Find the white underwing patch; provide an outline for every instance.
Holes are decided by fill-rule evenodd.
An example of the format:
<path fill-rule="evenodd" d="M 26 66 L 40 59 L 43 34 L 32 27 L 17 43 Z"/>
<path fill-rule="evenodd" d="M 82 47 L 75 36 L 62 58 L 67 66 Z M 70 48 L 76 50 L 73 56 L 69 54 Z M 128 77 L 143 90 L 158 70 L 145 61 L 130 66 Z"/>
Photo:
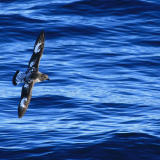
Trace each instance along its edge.
<path fill-rule="evenodd" d="M 21 100 L 20 105 L 20 107 L 25 108 L 25 103 L 27 100 L 27 98 L 25 97 Z"/>
<path fill-rule="evenodd" d="M 34 52 L 37 53 L 40 51 L 40 45 L 43 44 L 38 42 L 35 46 Z"/>
<path fill-rule="evenodd" d="M 33 67 L 32 66 L 31 71 L 36 71 L 36 69 L 37 68 Z"/>
<path fill-rule="evenodd" d="M 32 67 L 35 63 L 33 60 L 30 64 L 30 67 Z"/>
<path fill-rule="evenodd" d="M 29 84 L 27 83 L 25 83 L 24 86 L 26 88 L 28 88 Z"/>
<path fill-rule="evenodd" d="M 16 83 L 18 84 L 22 82 L 24 82 L 25 74 L 26 73 L 19 72 L 16 77 Z"/>

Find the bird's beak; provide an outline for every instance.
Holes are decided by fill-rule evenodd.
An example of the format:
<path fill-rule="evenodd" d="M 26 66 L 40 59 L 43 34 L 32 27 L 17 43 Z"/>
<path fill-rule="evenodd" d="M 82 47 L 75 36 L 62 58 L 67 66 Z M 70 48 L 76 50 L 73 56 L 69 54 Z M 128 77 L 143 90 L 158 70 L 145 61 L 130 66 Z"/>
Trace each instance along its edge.
<path fill-rule="evenodd" d="M 51 81 L 49 78 L 47 80 Z"/>

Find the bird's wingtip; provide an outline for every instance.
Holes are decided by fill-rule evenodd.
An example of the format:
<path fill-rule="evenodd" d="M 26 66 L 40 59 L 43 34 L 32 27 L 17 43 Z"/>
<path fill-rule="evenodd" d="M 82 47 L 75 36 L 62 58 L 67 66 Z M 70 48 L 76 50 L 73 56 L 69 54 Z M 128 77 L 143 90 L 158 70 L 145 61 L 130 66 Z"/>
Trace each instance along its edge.
<path fill-rule="evenodd" d="M 44 34 L 44 30 L 43 31 L 42 29 L 41 34 Z"/>
<path fill-rule="evenodd" d="M 13 78 L 12 82 L 15 87 L 17 85 L 16 78 L 19 72 L 19 70 L 18 69 L 13 77 Z"/>

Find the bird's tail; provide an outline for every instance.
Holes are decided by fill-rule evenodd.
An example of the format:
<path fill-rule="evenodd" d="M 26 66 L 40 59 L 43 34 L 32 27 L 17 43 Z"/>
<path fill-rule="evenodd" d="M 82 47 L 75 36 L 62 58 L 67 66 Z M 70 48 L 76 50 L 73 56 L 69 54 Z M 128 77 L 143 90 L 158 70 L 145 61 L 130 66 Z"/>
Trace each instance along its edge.
<path fill-rule="evenodd" d="M 17 70 L 14 76 L 13 75 L 13 79 L 12 82 L 14 86 L 15 86 L 20 83 L 23 82 L 24 82 L 25 74 L 26 73 L 23 73 L 18 70 Z"/>

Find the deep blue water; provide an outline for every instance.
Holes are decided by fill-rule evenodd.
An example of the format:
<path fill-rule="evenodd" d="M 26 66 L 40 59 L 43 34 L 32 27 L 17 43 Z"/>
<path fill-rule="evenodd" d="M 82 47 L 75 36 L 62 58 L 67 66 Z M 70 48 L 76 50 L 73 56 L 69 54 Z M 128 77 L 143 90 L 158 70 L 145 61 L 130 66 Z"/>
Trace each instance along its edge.
<path fill-rule="evenodd" d="M 29 0 L 24 2 L 23 0 L 0 0 L 0 87 L 1 91 L 0 98 L 0 159 L 6 160 L 31 159 L 78 160 L 160 160 L 160 2 L 156 0 L 83 0 L 52 0 L 48 1 L 36 0 Z M 45 32 L 45 46 L 40 65 L 40 71 L 47 74 L 52 81 L 46 81 L 35 84 L 32 94 L 32 98 L 28 109 L 24 116 L 19 120 L 17 108 L 18 109 L 23 83 L 13 87 L 12 78 L 17 69 L 18 70 L 25 72 L 29 61 L 32 54 L 35 41 L 42 30 Z"/>

